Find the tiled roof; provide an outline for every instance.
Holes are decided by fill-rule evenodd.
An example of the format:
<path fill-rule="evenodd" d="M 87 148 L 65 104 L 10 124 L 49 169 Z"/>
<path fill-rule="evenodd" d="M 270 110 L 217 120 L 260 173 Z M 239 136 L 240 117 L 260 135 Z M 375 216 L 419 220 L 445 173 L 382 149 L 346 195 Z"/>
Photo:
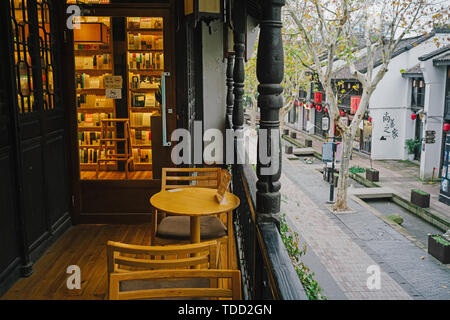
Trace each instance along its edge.
<path fill-rule="evenodd" d="M 399 43 L 398 47 L 392 56 L 393 58 L 403 53 L 425 41 L 429 39 L 434 36 L 437 32 L 444 33 L 448 32 L 447 28 L 442 30 L 437 30 L 427 34 L 409 38 L 404 39 Z M 344 66 L 344 67 L 335 72 L 333 77 L 336 79 L 340 79 L 344 80 L 349 79 L 354 79 L 353 75 L 350 73 L 350 69 L 348 66 Z M 366 72 L 367 68 L 367 60 L 365 55 L 356 61 L 356 68 L 362 72 Z M 382 61 L 381 48 L 379 48 L 375 54 L 375 62 L 374 67 L 381 65 Z"/>

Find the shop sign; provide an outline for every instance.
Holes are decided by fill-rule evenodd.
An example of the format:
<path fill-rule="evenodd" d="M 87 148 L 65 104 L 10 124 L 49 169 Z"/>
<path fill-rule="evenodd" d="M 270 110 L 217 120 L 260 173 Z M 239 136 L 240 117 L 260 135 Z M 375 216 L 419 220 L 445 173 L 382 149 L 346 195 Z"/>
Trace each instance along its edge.
<path fill-rule="evenodd" d="M 435 139 L 436 131 L 433 131 L 429 130 L 425 132 L 425 143 L 428 144 L 433 144 L 435 143 Z"/>
<path fill-rule="evenodd" d="M 109 99 L 114 99 L 118 100 L 122 99 L 122 89 L 106 89 L 106 98 Z"/>
<path fill-rule="evenodd" d="M 350 113 L 355 115 L 359 107 L 361 99 L 361 96 L 351 96 L 351 109 Z"/>
<path fill-rule="evenodd" d="M 330 122 L 328 117 L 323 117 L 322 120 L 322 131 L 328 131 L 329 129 L 329 122 Z"/>
<path fill-rule="evenodd" d="M 104 80 L 105 89 L 122 89 L 123 87 L 123 78 L 120 76 L 106 76 L 105 75 Z"/>

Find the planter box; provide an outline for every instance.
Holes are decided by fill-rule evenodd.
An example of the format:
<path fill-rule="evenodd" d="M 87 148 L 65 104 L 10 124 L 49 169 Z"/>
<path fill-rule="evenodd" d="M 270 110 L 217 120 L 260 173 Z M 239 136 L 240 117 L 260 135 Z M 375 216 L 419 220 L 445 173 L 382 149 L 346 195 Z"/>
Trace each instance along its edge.
<path fill-rule="evenodd" d="M 366 179 L 372 182 L 379 182 L 379 171 L 377 170 L 373 170 L 367 169 L 366 172 Z"/>
<path fill-rule="evenodd" d="M 285 153 L 288 154 L 293 154 L 293 146 L 286 146 L 285 149 Z"/>
<path fill-rule="evenodd" d="M 428 194 L 423 194 L 419 193 L 414 190 L 411 190 L 411 203 L 412 203 L 422 208 L 429 208 L 430 204 L 430 195 Z"/>
<path fill-rule="evenodd" d="M 295 132 L 291 132 L 290 135 L 291 138 L 296 139 L 297 139 L 297 133 Z"/>
<path fill-rule="evenodd" d="M 305 140 L 305 147 L 308 148 L 312 148 L 313 144 L 312 140 Z"/>
<path fill-rule="evenodd" d="M 432 235 L 428 235 L 428 253 L 440 261 L 444 264 L 449 264 L 450 262 L 450 246 L 445 246 L 434 239 Z"/>

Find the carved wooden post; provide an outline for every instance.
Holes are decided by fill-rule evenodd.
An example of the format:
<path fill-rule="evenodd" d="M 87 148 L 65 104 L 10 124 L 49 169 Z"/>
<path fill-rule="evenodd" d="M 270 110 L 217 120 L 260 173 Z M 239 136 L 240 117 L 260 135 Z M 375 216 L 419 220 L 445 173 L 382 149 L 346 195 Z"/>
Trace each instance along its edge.
<path fill-rule="evenodd" d="M 234 56 L 233 54 L 229 54 L 227 58 L 227 83 L 226 81 L 227 89 L 227 112 L 226 110 L 227 117 L 231 118 L 233 115 L 234 97 L 233 93 L 234 81 Z"/>
<path fill-rule="evenodd" d="M 234 32 L 234 43 L 235 61 L 233 74 L 234 82 L 234 98 L 233 121 L 233 128 L 235 131 L 239 130 L 243 130 L 244 119 L 243 104 L 245 73 L 244 57 L 245 49 L 245 34 L 246 30 L 245 21 L 245 13 L 246 15 L 244 1 L 235 1 L 233 10 Z"/>
<path fill-rule="evenodd" d="M 259 95 L 258 103 L 261 113 L 260 129 L 259 131 L 258 160 L 257 205 L 258 221 L 274 221 L 279 226 L 280 201 L 281 197 L 280 193 L 281 185 L 279 181 L 281 174 L 281 143 L 279 114 L 283 104 L 282 94 L 283 90 L 281 83 L 284 77 L 284 58 L 283 45 L 281 31 L 282 26 L 281 17 L 281 10 L 285 3 L 285 0 L 264 0 L 262 6 L 263 10 L 257 60 L 257 74 L 260 84 L 258 88 Z M 261 145 L 267 146 L 268 154 L 271 158 L 270 162 L 263 161 L 261 153 Z M 275 167 L 275 171 L 271 170 Z"/>

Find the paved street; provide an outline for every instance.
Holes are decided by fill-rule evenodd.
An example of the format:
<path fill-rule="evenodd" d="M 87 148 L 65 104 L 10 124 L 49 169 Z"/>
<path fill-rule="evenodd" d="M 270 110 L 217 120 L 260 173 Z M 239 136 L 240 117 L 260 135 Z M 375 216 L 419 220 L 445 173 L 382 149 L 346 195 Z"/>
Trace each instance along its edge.
<path fill-rule="evenodd" d="M 373 168 L 380 171 L 380 182 L 378 184 L 383 187 L 388 187 L 394 190 L 396 194 L 409 201 L 410 197 L 411 189 L 420 189 L 430 194 L 430 211 L 434 214 L 443 217 L 446 221 L 450 221 L 450 207 L 438 200 L 440 188 L 440 183 L 429 184 L 419 180 L 419 166 L 410 162 L 386 160 L 380 161 L 372 161 Z M 370 168 L 370 157 L 354 151 L 350 166 L 359 166 L 363 168 Z M 304 143 L 305 139 L 313 140 L 313 147 L 315 151 L 322 153 L 322 148 L 323 142 L 319 139 L 302 132 L 296 130 L 299 143 Z M 294 130 L 290 128 L 288 130 Z"/>
<path fill-rule="evenodd" d="M 305 263 L 316 273 L 316 277 L 329 299 L 450 299 L 450 269 L 429 255 L 421 248 L 358 202 L 350 198 L 349 205 L 354 212 L 346 214 L 333 214 L 325 204 L 329 196 L 329 185 L 322 179 L 322 175 L 315 169 L 323 167 L 320 161 L 315 161 L 315 164 L 307 164 L 301 160 L 290 160 L 284 155 L 282 182 L 282 212 L 286 213 L 293 229 L 299 233 L 302 241 L 306 242 L 309 251 L 305 258 Z M 368 278 L 367 267 L 377 264 L 381 269 L 381 290 L 369 290 L 366 284 Z"/>

